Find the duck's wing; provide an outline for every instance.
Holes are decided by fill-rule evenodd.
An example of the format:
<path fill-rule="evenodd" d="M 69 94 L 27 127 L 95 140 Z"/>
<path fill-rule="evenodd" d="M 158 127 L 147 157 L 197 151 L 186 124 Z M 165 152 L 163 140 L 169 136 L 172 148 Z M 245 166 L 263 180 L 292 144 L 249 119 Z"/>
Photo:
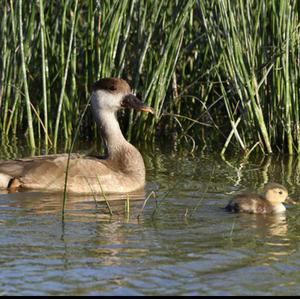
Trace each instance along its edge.
<path fill-rule="evenodd" d="M 6 161 L 0 162 L 0 189 L 8 189 L 12 191 L 24 189 L 33 189 L 53 191 L 63 191 L 65 187 L 67 166 L 68 164 L 67 190 L 71 193 L 83 194 L 102 193 L 119 193 L 130 192 L 142 187 L 143 184 L 135 177 L 129 175 L 123 171 L 119 164 L 113 161 L 91 156 L 83 156 L 76 154 L 72 154 L 68 163 L 68 154 L 56 155 L 42 156 L 25 159 Z"/>
<path fill-rule="evenodd" d="M 232 212 L 237 212 L 256 213 L 268 213 L 270 208 L 268 203 L 264 198 L 263 196 L 257 194 L 247 193 L 243 193 L 245 194 L 240 194 L 236 195 L 232 200 L 231 199 L 225 209 Z"/>
<path fill-rule="evenodd" d="M 54 160 L 59 156 L 65 156 L 63 155 L 47 155 L 45 156 L 40 156 L 20 159 L 8 160 L 0 160 L 0 189 L 5 189 L 9 187 L 13 179 L 22 177 L 31 169 L 34 171 L 39 165 L 43 165 L 48 166 Z M 45 175 L 47 173 L 47 169 L 43 169 L 43 173 L 39 173 L 40 177 Z"/>
<path fill-rule="evenodd" d="M 63 154 L 59 155 L 50 155 L 6 161 L 0 161 L 0 188 L 8 188 L 10 185 L 12 180 L 17 179 L 16 185 L 28 189 L 41 189 L 54 190 L 58 191 L 63 190 L 68 159 L 68 154 Z M 88 157 L 77 154 L 71 154 L 69 162 L 69 173 L 68 177 L 72 180 L 72 178 L 80 176 L 90 176 L 94 173 L 100 173 L 104 178 L 108 168 L 100 159 L 93 157 Z"/>
<path fill-rule="evenodd" d="M 55 154 L 51 155 L 37 156 L 33 157 L 25 158 L 10 160 L 0 160 L 0 174 L 5 174 L 14 177 L 22 176 L 28 169 L 37 165 L 46 164 L 53 162 L 56 158 L 64 158 L 68 156 L 67 154 Z M 72 156 L 78 156 L 77 154 L 73 154 Z"/>

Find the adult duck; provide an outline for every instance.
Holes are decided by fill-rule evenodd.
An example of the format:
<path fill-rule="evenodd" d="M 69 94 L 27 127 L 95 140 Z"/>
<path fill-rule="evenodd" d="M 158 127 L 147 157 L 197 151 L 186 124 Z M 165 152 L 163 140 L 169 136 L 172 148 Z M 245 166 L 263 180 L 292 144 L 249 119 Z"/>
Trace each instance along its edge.
<path fill-rule="evenodd" d="M 134 191 L 143 188 L 145 183 L 145 168 L 143 159 L 139 151 L 125 139 L 121 131 L 116 115 L 117 111 L 123 108 L 131 108 L 141 111 L 149 112 L 153 113 L 153 109 L 140 101 L 136 96 L 132 94 L 130 87 L 126 81 L 118 78 L 103 78 L 93 84 L 91 92 L 91 106 L 94 117 L 103 137 L 105 146 L 106 157 L 102 159 L 96 157 L 77 154 L 71 154 L 68 172 L 67 191 L 71 193 L 87 194 L 104 192 L 109 193 L 125 193 Z M 64 191 L 65 176 L 68 154 L 55 155 L 37 156 L 32 158 L 4 161 L 0 161 L 0 189 L 19 190 L 34 189 L 52 191 Z"/>

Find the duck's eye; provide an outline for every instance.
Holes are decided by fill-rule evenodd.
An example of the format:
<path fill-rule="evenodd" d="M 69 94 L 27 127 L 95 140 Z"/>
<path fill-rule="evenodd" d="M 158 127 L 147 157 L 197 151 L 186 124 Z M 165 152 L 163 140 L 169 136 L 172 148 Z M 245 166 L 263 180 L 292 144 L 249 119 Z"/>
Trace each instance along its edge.
<path fill-rule="evenodd" d="M 282 194 L 284 193 L 281 191 L 279 191 L 280 196 Z"/>

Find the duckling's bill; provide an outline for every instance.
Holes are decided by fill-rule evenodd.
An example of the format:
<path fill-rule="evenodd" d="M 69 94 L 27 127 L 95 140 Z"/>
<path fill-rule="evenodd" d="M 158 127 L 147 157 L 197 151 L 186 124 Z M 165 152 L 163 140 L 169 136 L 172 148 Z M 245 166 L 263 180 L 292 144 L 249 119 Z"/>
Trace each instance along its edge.
<path fill-rule="evenodd" d="M 294 205 L 298 203 L 289 197 L 287 197 L 285 201 L 285 203 Z"/>

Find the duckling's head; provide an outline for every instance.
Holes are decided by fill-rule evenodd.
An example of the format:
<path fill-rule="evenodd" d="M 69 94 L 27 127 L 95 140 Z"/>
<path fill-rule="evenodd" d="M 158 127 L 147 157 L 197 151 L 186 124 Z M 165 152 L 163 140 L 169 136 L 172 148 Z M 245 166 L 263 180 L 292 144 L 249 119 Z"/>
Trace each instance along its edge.
<path fill-rule="evenodd" d="M 267 200 L 273 204 L 276 204 L 285 202 L 288 197 L 288 193 L 287 189 L 283 186 L 279 184 L 275 183 L 267 183 L 264 187 L 265 197 Z"/>
<path fill-rule="evenodd" d="M 91 101 L 92 107 L 95 112 L 106 111 L 115 112 L 122 108 L 132 108 L 141 111 L 149 112 L 153 113 L 153 108 L 149 107 L 139 100 L 136 96 L 132 94 L 131 89 L 129 85 L 125 80 L 118 78 L 102 78 L 94 83 L 92 86 L 91 95 Z"/>

